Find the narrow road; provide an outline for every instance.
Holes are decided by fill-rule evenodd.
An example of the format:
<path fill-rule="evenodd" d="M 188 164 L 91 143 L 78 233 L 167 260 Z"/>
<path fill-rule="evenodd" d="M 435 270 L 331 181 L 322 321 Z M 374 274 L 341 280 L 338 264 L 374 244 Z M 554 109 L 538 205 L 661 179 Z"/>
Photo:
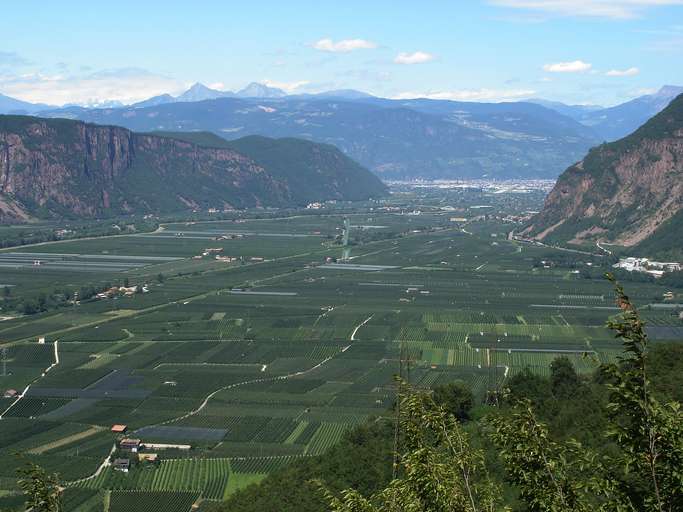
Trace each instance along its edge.
<path fill-rule="evenodd" d="M 602 246 L 600 241 L 598 241 L 597 240 L 596 245 L 598 248 L 606 253 L 610 256 L 613 254 L 612 251 L 609 250 Z"/>
<path fill-rule="evenodd" d="M 111 464 L 111 457 L 115 452 L 117 447 L 115 442 L 109 453 L 97 469 L 93 474 L 83 478 L 77 480 L 66 482 L 65 485 L 72 485 L 93 479 L 100 475 L 103 470 Z"/>
<path fill-rule="evenodd" d="M 350 341 L 355 341 L 355 337 L 359 329 L 369 322 L 373 317 L 375 315 L 373 314 L 366 319 L 357 326 L 356 327 L 352 333 L 350 339 Z"/>
<path fill-rule="evenodd" d="M 295 377 L 305 375 L 323 366 L 340 354 L 346 352 L 352 345 L 347 345 L 341 349 L 339 353 L 326 358 L 314 366 L 307 369 L 282 375 L 252 379 L 224 386 L 210 393 L 197 408 L 181 416 L 158 423 L 146 426 L 141 428 L 167 425 L 171 423 L 174 423 L 195 415 L 203 410 L 214 396 L 223 391 L 250 384 L 273 382 L 279 380 L 286 380 Z"/>

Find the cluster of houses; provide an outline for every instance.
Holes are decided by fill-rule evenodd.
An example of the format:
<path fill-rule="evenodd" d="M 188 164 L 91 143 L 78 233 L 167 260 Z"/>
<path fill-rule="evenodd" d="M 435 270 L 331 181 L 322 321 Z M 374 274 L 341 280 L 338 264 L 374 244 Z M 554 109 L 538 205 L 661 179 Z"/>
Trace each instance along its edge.
<path fill-rule="evenodd" d="M 199 255 L 194 256 L 193 259 L 201 259 L 205 257 L 214 256 L 216 260 L 226 263 L 232 263 L 237 261 L 241 259 L 240 257 L 228 256 L 222 255 L 223 249 L 219 247 L 217 248 L 205 248 L 203 252 Z M 226 239 L 227 236 L 233 236 L 240 237 L 243 235 L 225 235 L 215 239 L 217 240 Z M 263 261 L 263 258 L 257 258 L 253 257 L 250 261 Z"/>
<path fill-rule="evenodd" d="M 138 293 L 149 293 L 149 288 L 147 284 L 145 284 L 140 286 L 136 285 L 125 287 L 127 286 L 114 286 L 100 293 L 98 293 L 96 297 L 99 299 L 104 299 L 111 298 L 117 296 L 132 296 Z"/>
<path fill-rule="evenodd" d="M 113 470 L 128 473 L 134 463 L 142 463 L 155 464 L 159 462 L 159 455 L 146 450 L 156 450 L 171 449 L 187 450 L 191 449 L 191 445 L 176 445 L 153 443 L 143 443 L 140 439 L 128 437 L 124 437 L 128 426 L 120 424 L 116 424 L 111 427 L 112 433 L 118 434 L 120 437 L 117 442 L 117 447 L 119 452 L 118 456 L 111 462 Z"/>
<path fill-rule="evenodd" d="M 641 272 L 649 274 L 655 277 L 660 277 L 666 272 L 675 272 L 683 270 L 683 264 L 674 262 L 662 262 L 652 261 L 647 258 L 642 258 L 629 257 L 625 258 L 621 258 L 619 262 L 613 265 L 614 268 L 619 268 L 631 272 Z"/>

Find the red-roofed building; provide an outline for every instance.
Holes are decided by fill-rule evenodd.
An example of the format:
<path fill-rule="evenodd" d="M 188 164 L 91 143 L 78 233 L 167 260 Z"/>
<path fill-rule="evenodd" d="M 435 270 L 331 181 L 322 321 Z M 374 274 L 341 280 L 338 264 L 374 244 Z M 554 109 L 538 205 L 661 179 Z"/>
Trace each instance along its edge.
<path fill-rule="evenodd" d="M 126 425 L 118 424 L 114 424 L 111 428 L 111 432 L 116 433 L 125 433 L 127 429 L 127 427 Z"/>

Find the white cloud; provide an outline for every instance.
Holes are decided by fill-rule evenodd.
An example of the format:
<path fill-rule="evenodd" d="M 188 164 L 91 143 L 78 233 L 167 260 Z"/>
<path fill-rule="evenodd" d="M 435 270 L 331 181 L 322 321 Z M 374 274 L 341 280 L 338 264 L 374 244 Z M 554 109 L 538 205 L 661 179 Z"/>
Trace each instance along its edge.
<path fill-rule="evenodd" d="M 606 72 L 605 75 L 611 77 L 629 77 L 638 75 L 640 72 L 639 68 L 635 67 L 630 67 L 630 68 L 622 70 L 613 69 Z"/>
<path fill-rule="evenodd" d="M 514 89 L 508 90 L 484 89 L 465 89 L 449 91 L 432 91 L 420 93 L 414 92 L 406 92 L 395 95 L 392 99 L 411 99 L 422 98 L 440 100 L 467 101 L 490 101 L 495 102 L 499 101 L 514 100 L 532 97 L 537 92 L 533 90 Z"/>
<path fill-rule="evenodd" d="M 621 19 L 637 18 L 646 8 L 662 6 L 683 5 L 683 0 L 488 0 L 493 4 L 511 8 L 538 11 L 564 16 L 580 16 Z"/>
<path fill-rule="evenodd" d="M 336 42 L 328 38 L 324 38 L 312 44 L 312 47 L 317 50 L 334 53 L 346 53 L 362 49 L 373 49 L 377 48 L 377 44 L 371 41 L 362 39 L 350 39 L 340 40 Z"/>
<path fill-rule="evenodd" d="M 403 52 L 398 54 L 394 59 L 394 63 L 408 65 L 424 63 L 429 62 L 435 59 L 435 56 L 429 53 L 420 51 L 409 53 Z"/>
<path fill-rule="evenodd" d="M 584 62 L 580 60 L 575 61 L 554 63 L 544 65 L 543 69 L 548 72 L 559 73 L 572 73 L 585 72 L 591 69 L 592 65 L 589 63 Z"/>
<path fill-rule="evenodd" d="M 275 81 L 266 79 L 260 82 L 269 87 L 277 88 L 289 93 L 294 91 L 310 83 L 311 82 L 306 80 L 290 82 Z"/>
<path fill-rule="evenodd" d="M 123 68 L 78 75 L 74 75 L 31 73 L 0 77 L 0 90 L 4 94 L 29 102 L 62 105 L 69 103 L 84 104 L 94 104 L 106 101 L 119 101 L 126 104 L 137 102 L 159 94 L 168 93 L 176 94 L 182 92 L 185 87 L 183 83 L 174 79 L 137 68 Z"/>

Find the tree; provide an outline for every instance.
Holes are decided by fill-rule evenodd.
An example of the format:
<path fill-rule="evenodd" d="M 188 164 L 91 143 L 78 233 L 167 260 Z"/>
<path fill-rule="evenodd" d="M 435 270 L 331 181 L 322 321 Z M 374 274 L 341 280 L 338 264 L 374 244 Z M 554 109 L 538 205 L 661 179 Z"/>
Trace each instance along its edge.
<path fill-rule="evenodd" d="M 535 404 L 541 402 L 551 397 L 550 390 L 546 379 L 534 373 L 529 368 L 525 368 L 513 376 L 507 381 L 506 400 L 513 403 L 523 399 L 529 399 Z"/>
<path fill-rule="evenodd" d="M 396 468 L 397 476 L 383 489 L 368 498 L 363 497 L 357 490 L 347 490 L 338 495 L 331 492 L 321 483 L 322 492 L 333 512 L 480 512 L 497 510 L 500 492 L 485 472 L 483 452 L 472 448 L 468 436 L 453 414 L 448 413 L 443 406 L 437 405 L 428 393 L 414 391 L 402 382 L 402 391 L 399 396 L 400 453 L 397 453 Z"/>
<path fill-rule="evenodd" d="M 648 377 L 647 338 L 643 321 L 620 285 L 608 276 L 615 286 L 616 301 L 622 311 L 621 315 L 609 321 L 608 326 L 621 341 L 624 351 L 616 363 L 603 366 L 602 371 L 608 391 L 608 425 L 603 440 L 613 444 L 612 448 L 599 455 L 575 440 L 559 441 L 551 439 L 548 427 L 536 417 L 533 403 L 527 399 L 519 399 L 514 409 L 491 415 L 485 423 L 486 434 L 496 447 L 508 479 L 528 512 L 670 512 L 683 510 L 683 415 L 679 402 L 662 403 L 654 394 Z M 335 495 L 323 487 L 323 493 L 333 512 L 471 512 L 497 509 L 500 492 L 490 479 L 484 466 L 482 452 L 473 447 L 456 418 L 424 393 L 409 390 L 400 394 L 398 423 L 396 476 L 385 488 L 367 498 L 352 489 Z M 569 361 L 560 358 L 553 363 L 551 385 L 558 394 L 566 393 L 580 383 Z"/>
<path fill-rule="evenodd" d="M 432 398 L 437 405 L 443 406 L 446 412 L 452 414 L 461 422 L 469 419 L 469 414 L 473 406 L 474 398 L 471 390 L 469 386 L 462 382 L 454 382 L 443 385 L 437 386 L 433 389 Z"/>
<path fill-rule="evenodd" d="M 159 273 L 157 276 L 157 280 L 159 283 L 163 283 L 164 281 L 164 277 L 163 273 Z"/>
<path fill-rule="evenodd" d="M 634 503 L 638 510 L 652 510 L 656 511 L 683 510 L 683 415 L 680 402 L 663 403 L 655 397 L 650 380 L 647 353 L 648 339 L 644 323 L 621 286 L 608 276 L 615 285 L 618 306 L 624 311 L 621 317 L 609 321 L 608 325 L 623 342 L 624 354 L 618 358 L 619 362 L 605 366 L 604 372 L 608 379 L 610 398 L 608 409 L 611 426 L 607 434 L 608 438 L 618 444 L 621 449 L 614 461 L 622 467 L 626 477 L 620 481 L 623 493 L 630 493 L 630 501 Z M 628 482 L 632 479 L 644 484 L 642 490 L 634 495 Z"/>
<path fill-rule="evenodd" d="M 37 512 L 62 512 L 61 495 L 61 490 L 56 474 L 47 474 L 43 468 L 31 462 L 27 462 L 26 465 L 18 470 L 20 477 L 18 484 L 23 491 L 26 498 L 26 511 Z"/>
<path fill-rule="evenodd" d="M 606 379 L 609 395 L 607 407 L 609 415 L 605 441 L 614 443 L 616 448 L 601 458 L 574 440 L 556 444 L 549 439 L 547 426 L 537 420 L 529 401 L 521 401 L 512 415 L 496 415 L 490 421 L 490 437 L 499 449 L 511 483 L 517 487 L 523 499 L 531 511 L 648 511 L 659 512 L 683 510 L 683 415 L 678 402 L 662 403 L 653 395 L 648 377 L 646 350 L 648 341 L 643 322 L 621 286 L 608 276 L 615 285 L 616 301 L 623 314 L 607 323 L 622 342 L 624 352 L 617 362 L 603 367 L 602 372 Z"/>
<path fill-rule="evenodd" d="M 551 387 L 553 395 L 557 398 L 566 398 L 572 395 L 581 384 L 579 377 L 574 368 L 571 362 L 566 356 L 555 358 L 550 366 L 551 372 Z"/>

